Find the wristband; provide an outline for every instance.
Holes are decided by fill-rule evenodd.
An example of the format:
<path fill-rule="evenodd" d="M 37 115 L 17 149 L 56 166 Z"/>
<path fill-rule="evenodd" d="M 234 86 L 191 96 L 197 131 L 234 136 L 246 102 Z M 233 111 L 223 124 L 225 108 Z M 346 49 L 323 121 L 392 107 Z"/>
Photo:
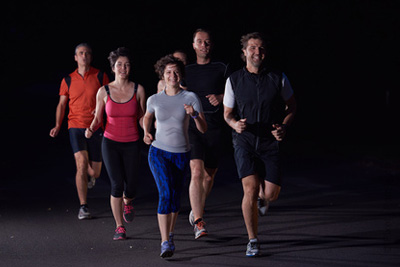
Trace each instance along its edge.
<path fill-rule="evenodd" d="M 92 131 L 89 127 L 88 130 L 92 133 L 93 133 L 93 129 Z"/>
<path fill-rule="evenodd" d="M 194 119 L 198 118 L 199 114 L 197 111 L 195 111 L 193 117 L 192 115 L 190 116 Z"/>

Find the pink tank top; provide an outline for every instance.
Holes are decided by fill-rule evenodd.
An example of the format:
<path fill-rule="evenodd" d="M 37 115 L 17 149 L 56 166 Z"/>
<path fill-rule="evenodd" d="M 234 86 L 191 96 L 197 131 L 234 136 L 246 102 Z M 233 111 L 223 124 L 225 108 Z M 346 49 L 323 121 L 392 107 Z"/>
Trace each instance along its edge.
<path fill-rule="evenodd" d="M 108 95 L 106 104 L 105 109 L 107 116 L 107 121 L 104 136 L 109 139 L 119 142 L 131 142 L 139 140 L 139 135 L 137 123 L 138 111 L 138 105 L 136 97 L 137 85 L 135 82 L 135 87 L 134 94 L 130 100 L 124 103 L 120 103 L 116 102 L 111 99 L 108 86 L 105 86 Z"/>

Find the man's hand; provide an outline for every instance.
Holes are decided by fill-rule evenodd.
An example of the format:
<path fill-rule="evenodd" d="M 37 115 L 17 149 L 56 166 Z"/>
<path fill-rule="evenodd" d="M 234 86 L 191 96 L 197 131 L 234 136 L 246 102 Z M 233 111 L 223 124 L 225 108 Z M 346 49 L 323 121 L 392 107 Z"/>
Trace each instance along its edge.
<path fill-rule="evenodd" d="M 282 124 L 274 124 L 272 125 L 275 130 L 272 130 L 271 132 L 273 136 L 274 136 L 277 141 L 282 141 L 286 134 L 286 125 Z"/>
<path fill-rule="evenodd" d="M 218 106 L 221 102 L 222 104 L 223 98 L 223 94 L 218 95 L 212 94 L 208 95 L 206 97 L 213 106 Z"/>
<path fill-rule="evenodd" d="M 246 129 L 246 120 L 248 119 L 243 119 L 236 121 L 233 125 L 233 129 L 238 133 L 240 134 L 241 133 Z"/>

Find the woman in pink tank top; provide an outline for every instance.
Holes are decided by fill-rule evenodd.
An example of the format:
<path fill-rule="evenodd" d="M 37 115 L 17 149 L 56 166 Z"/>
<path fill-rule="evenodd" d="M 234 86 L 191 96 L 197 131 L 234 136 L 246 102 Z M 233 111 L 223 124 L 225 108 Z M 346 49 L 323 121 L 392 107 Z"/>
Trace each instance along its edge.
<path fill-rule="evenodd" d="M 126 229 L 123 222 L 130 223 L 134 217 L 133 201 L 136 195 L 136 184 L 139 165 L 139 142 L 138 121 L 142 127 L 142 117 L 145 112 L 145 90 L 142 86 L 129 80 L 129 76 L 131 68 L 131 60 L 129 51 L 125 48 L 119 48 L 109 54 L 109 59 L 112 70 L 115 74 L 115 80 L 109 84 L 100 88 L 97 94 L 95 117 L 91 125 L 86 131 L 86 137 L 90 138 L 93 132 L 102 125 L 104 111 L 106 111 L 107 119 L 102 146 L 102 150 L 103 158 L 111 184 L 111 198 L 110 202 L 116 225 L 116 228 L 113 239 L 116 240 L 126 239 Z"/>

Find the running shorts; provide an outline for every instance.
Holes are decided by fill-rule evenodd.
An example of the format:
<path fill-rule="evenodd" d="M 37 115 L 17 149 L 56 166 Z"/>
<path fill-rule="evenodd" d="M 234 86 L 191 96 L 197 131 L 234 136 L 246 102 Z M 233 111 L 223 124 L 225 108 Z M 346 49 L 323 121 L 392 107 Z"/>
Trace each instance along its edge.
<path fill-rule="evenodd" d="M 86 128 L 70 128 L 69 131 L 70 143 L 74 154 L 80 151 L 84 150 L 88 151 L 89 159 L 91 161 L 98 162 L 102 162 L 101 146 L 103 135 L 103 131 L 100 127 L 96 132 L 95 131 L 90 139 L 86 138 L 85 135 Z"/>
<path fill-rule="evenodd" d="M 281 186 L 281 181 L 282 171 L 280 158 L 279 145 L 279 141 L 274 141 L 260 144 L 258 149 L 243 142 L 239 142 L 235 139 L 233 140 L 234 150 L 234 156 L 237 168 L 238 175 L 240 179 L 252 175 L 257 174 L 260 179 L 266 180 L 277 185 Z"/>

